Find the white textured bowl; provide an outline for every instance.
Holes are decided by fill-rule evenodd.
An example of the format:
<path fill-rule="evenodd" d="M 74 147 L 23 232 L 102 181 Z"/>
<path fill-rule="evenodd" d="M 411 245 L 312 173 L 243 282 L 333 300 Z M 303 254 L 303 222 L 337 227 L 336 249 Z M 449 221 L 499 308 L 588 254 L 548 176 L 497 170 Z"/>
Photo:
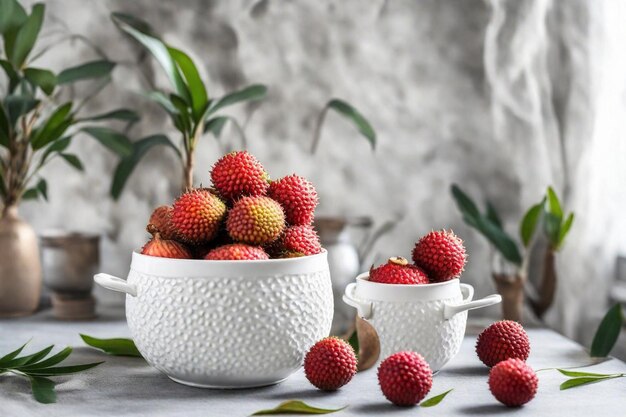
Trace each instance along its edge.
<path fill-rule="evenodd" d="M 378 335 L 380 342 L 380 360 L 396 352 L 408 350 L 422 354 L 434 372 L 438 371 L 458 353 L 464 336 L 468 310 L 489 306 L 501 302 L 501 296 L 494 294 L 479 300 L 472 301 L 474 290 L 471 285 L 461 283 L 456 279 L 440 283 L 412 285 L 386 284 L 370 282 L 368 272 L 358 276 L 356 282 L 350 284 L 345 288 L 344 302 L 356 308 L 360 317 L 371 323 Z"/>
<path fill-rule="evenodd" d="M 333 297 L 326 252 L 306 257 L 288 259 L 253 261 L 218 261 L 170 259 L 147 256 L 134 252 L 127 281 L 105 274 L 97 274 L 94 278 L 97 283 L 107 288 L 126 293 L 126 317 L 133 339 L 142 355 L 150 364 L 177 382 L 194 386 L 212 388 L 242 388 L 268 385 L 280 382 L 300 368 L 306 351 L 318 340 L 329 334 L 333 312 Z"/>

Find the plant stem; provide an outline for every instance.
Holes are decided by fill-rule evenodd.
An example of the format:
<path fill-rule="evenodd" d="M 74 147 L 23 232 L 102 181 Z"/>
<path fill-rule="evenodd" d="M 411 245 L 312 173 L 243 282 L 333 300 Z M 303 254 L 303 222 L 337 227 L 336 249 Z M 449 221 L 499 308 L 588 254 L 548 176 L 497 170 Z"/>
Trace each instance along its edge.
<path fill-rule="evenodd" d="M 544 255 L 542 275 L 542 279 L 540 285 L 538 299 L 534 300 L 531 300 L 530 304 L 534 312 L 539 319 L 542 319 L 548 309 L 552 306 L 556 290 L 557 280 L 555 265 L 555 250 L 551 246 L 547 246 Z"/>
<path fill-rule="evenodd" d="M 311 154 L 315 154 L 320 140 L 321 133 L 321 129 L 325 119 L 328 110 L 328 106 L 325 106 L 319 114 L 316 123 L 314 131 L 313 140 L 311 150 Z"/>

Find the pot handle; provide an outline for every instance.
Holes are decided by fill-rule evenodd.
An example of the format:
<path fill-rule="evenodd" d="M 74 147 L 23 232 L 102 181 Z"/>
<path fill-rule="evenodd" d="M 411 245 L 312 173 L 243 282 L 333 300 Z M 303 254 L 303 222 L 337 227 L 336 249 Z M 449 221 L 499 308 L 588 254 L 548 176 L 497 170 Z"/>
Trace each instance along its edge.
<path fill-rule="evenodd" d="M 497 304 L 502 301 L 502 297 L 498 294 L 492 294 L 481 299 L 472 301 L 474 290 L 472 286 L 467 284 L 460 284 L 462 291 L 465 295 L 461 303 L 456 304 L 446 303 L 444 307 L 444 318 L 447 320 L 451 318 L 455 315 L 464 311 L 481 308 Z"/>
<path fill-rule="evenodd" d="M 342 298 L 345 303 L 357 309 L 357 313 L 361 318 L 366 319 L 370 318 L 372 314 L 372 303 L 357 299 L 354 294 L 356 287 L 356 283 L 351 283 L 346 286 L 344 294 Z"/>
<path fill-rule="evenodd" d="M 135 285 L 129 284 L 126 280 L 107 274 L 103 273 L 99 273 L 94 276 L 94 281 L 105 288 L 115 291 L 122 292 L 135 297 L 137 296 L 137 290 Z"/>

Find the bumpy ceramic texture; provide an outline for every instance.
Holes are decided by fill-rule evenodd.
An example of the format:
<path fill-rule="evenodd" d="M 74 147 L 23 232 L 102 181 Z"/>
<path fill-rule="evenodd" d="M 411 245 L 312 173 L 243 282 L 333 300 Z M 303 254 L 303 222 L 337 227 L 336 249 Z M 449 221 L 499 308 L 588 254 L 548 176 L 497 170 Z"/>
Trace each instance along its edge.
<path fill-rule="evenodd" d="M 178 382 L 204 387 L 237 388 L 268 385 L 279 382 L 300 368 L 306 351 L 318 340 L 329 334 L 333 313 L 333 298 L 329 271 L 325 270 L 303 274 L 248 277 L 235 277 L 163 278 L 131 270 L 127 282 L 137 287 L 137 297 L 126 296 L 126 315 L 133 338 L 139 350 L 150 364 Z"/>
<path fill-rule="evenodd" d="M 427 361 L 434 373 L 439 370 L 458 353 L 462 342 L 465 330 L 467 317 L 467 311 L 459 313 L 447 320 L 443 320 L 443 310 L 446 303 L 454 304 L 460 302 L 462 298 L 461 294 L 451 298 L 427 301 L 398 302 L 382 301 L 373 301 L 372 308 L 372 316 L 368 321 L 372 323 L 380 339 L 381 351 L 380 358 L 383 359 L 396 352 L 410 350 L 421 354 Z"/>

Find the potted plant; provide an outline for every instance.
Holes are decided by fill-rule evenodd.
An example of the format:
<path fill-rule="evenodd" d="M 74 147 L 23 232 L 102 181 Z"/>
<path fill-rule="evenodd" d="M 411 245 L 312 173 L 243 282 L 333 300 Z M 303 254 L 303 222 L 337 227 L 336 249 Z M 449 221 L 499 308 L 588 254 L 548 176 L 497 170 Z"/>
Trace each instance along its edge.
<path fill-rule="evenodd" d="M 546 194 L 542 200 L 528 209 L 520 222 L 519 235 L 521 247 L 515 239 L 505 231 L 500 217 L 492 204 L 487 201 L 485 213 L 481 213 L 473 200 L 456 185 L 452 185 L 451 192 L 466 224 L 480 232 L 492 244 L 492 275 L 497 289 L 503 299 L 503 319 L 521 321 L 525 293 L 535 293 L 535 297 L 529 297 L 529 304 L 534 314 L 541 320 L 553 303 L 557 282 L 555 259 L 556 254 L 561 248 L 574 220 L 574 214 L 565 215 L 558 197 L 552 188 L 548 187 Z M 538 287 L 531 292 L 527 278 L 528 266 L 536 228 L 542 223 L 542 233 L 546 241 L 544 252 L 542 274 Z"/>
<path fill-rule="evenodd" d="M 149 150 L 156 146 L 165 146 L 171 148 L 179 158 L 181 170 L 181 187 L 183 191 L 193 187 L 194 157 L 197 144 L 201 137 L 209 133 L 219 136 L 227 122 L 232 122 L 243 136 L 243 130 L 234 118 L 226 115 L 218 115 L 219 111 L 234 104 L 249 101 L 259 100 L 265 97 L 267 90 L 265 85 L 255 84 L 225 95 L 220 98 L 211 98 L 194 62 L 187 53 L 166 43 L 154 31 L 149 24 L 133 16 L 121 13 L 114 13 L 110 16 L 118 28 L 136 41 L 153 55 L 165 72 L 171 84 L 172 90 L 155 90 L 145 93 L 146 97 L 157 104 L 165 111 L 180 134 L 178 144 L 163 135 L 155 135 L 135 142 L 132 153 L 121 160 L 115 172 L 111 191 L 113 196 L 117 198 L 136 165 Z"/>
<path fill-rule="evenodd" d="M 18 207 L 23 200 L 42 198 L 47 199 L 47 183 L 40 170 L 52 161 L 61 160 L 78 170 L 83 170 L 80 158 L 67 151 L 75 135 L 84 132 L 121 157 L 130 155 L 133 149 L 131 141 L 123 134 L 103 126 L 87 126 L 87 123 L 113 119 L 134 123 L 138 118 L 132 110 L 118 109 L 102 114 L 87 116 L 82 114 L 83 105 L 108 82 L 115 63 L 103 58 L 65 69 L 58 73 L 36 66 L 35 61 L 48 49 L 36 50 L 36 43 L 44 21 L 45 5 L 34 4 L 29 15 L 16 0 L 2 1 L 0 17 L 0 33 L 5 45 L 0 55 L 0 66 L 3 74 L 0 107 L 0 203 L 0 316 L 14 316 L 32 313 L 38 305 L 41 283 L 41 269 L 36 235 L 31 227 L 18 216 Z M 65 94 L 69 85 L 81 81 L 96 79 L 100 82 L 95 92 L 77 104 Z"/>

